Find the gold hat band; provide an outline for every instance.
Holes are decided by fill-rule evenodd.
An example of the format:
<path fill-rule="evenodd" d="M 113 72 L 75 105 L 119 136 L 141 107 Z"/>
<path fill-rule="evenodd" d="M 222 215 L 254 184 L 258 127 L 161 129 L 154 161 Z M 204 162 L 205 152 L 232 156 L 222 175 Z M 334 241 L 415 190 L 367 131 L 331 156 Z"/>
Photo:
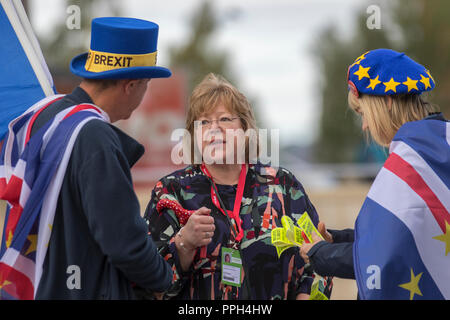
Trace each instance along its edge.
<path fill-rule="evenodd" d="M 89 50 L 85 66 L 85 70 L 95 73 L 119 69 L 133 67 L 142 67 L 155 66 L 157 57 L 157 51 L 151 53 L 145 54 L 120 54 L 90 50 Z"/>

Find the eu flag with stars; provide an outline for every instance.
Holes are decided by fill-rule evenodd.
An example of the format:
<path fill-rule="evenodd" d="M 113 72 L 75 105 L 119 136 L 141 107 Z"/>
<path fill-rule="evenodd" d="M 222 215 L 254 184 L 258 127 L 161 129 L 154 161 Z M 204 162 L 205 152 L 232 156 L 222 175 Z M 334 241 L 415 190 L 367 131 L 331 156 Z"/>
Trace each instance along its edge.
<path fill-rule="evenodd" d="M 419 121 L 405 123 L 399 130 L 390 146 L 390 155 L 374 181 L 357 219 L 355 229 L 354 260 L 355 274 L 361 299 L 415 300 L 424 299 L 429 300 L 450 299 L 450 128 L 449 121 L 424 119 Z"/>

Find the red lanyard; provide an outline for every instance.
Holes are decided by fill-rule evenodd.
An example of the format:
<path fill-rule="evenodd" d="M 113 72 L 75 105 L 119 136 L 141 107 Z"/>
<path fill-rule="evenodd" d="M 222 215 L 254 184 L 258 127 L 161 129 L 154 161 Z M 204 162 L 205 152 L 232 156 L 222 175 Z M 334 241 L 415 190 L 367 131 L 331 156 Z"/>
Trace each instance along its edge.
<path fill-rule="evenodd" d="M 239 233 L 238 231 L 235 239 L 238 243 L 243 237 L 243 232 L 241 224 L 242 224 L 239 214 L 240 214 L 240 209 L 244 190 L 246 175 L 246 165 L 244 164 L 242 165 L 237 188 L 233 210 L 234 211 L 227 210 L 220 205 L 219 196 L 215 191 L 215 184 L 211 175 L 204 164 L 202 164 L 201 169 L 205 175 L 207 175 L 211 181 L 212 185 L 211 186 L 211 198 L 213 203 L 227 218 L 230 214 L 235 221 L 238 227 Z"/>

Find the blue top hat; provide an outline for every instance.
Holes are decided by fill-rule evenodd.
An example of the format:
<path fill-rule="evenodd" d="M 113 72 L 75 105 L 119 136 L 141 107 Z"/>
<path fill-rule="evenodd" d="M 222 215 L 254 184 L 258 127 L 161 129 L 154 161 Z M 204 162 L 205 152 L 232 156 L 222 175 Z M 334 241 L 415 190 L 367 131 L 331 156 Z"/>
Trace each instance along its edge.
<path fill-rule="evenodd" d="M 360 93 L 371 95 L 419 94 L 423 92 L 432 90 L 435 86 L 435 82 L 429 71 L 423 66 L 414 61 L 403 53 L 388 49 L 376 49 L 365 53 L 356 59 L 354 63 L 349 66 L 347 78 L 349 88 L 356 96 Z"/>
<path fill-rule="evenodd" d="M 79 55 L 72 59 L 70 66 L 71 72 L 83 78 L 96 79 L 130 79 L 153 78 L 163 78 L 170 77 L 171 73 L 169 69 L 162 67 L 156 66 L 157 45 L 158 31 L 158 25 L 149 21 L 131 18 L 115 17 L 104 17 L 93 19 L 91 29 L 91 42 L 89 52 Z"/>

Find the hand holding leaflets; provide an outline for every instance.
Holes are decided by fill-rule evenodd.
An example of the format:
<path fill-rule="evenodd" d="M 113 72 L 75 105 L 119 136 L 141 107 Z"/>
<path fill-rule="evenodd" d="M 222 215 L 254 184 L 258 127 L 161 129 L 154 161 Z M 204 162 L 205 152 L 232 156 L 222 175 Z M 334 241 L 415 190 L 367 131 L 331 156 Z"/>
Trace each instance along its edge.
<path fill-rule="evenodd" d="M 273 229 L 271 233 L 271 242 L 276 248 L 279 258 L 286 249 L 295 246 L 302 248 L 308 248 L 314 245 L 315 243 L 326 239 L 327 241 L 332 242 L 332 237 L 326 230 L 324 224 L 319 224 L 319 228 L 323 233 L 319 232 L 312 222 L 307 212 L 304 212 L 295 225 L 290 217 L 284 215 L 281 219 L 282 227 Z M 311 270 L 311 272 L 314 279 L 311 289 L 310 300 L 327 300 L 331 297 L 332 283 L 332 277 L 322 277 Z M 310 269 L 309 262 L 306 253 L 301 255 L 308 264 L 305 266 L 305 270 Z"/>

